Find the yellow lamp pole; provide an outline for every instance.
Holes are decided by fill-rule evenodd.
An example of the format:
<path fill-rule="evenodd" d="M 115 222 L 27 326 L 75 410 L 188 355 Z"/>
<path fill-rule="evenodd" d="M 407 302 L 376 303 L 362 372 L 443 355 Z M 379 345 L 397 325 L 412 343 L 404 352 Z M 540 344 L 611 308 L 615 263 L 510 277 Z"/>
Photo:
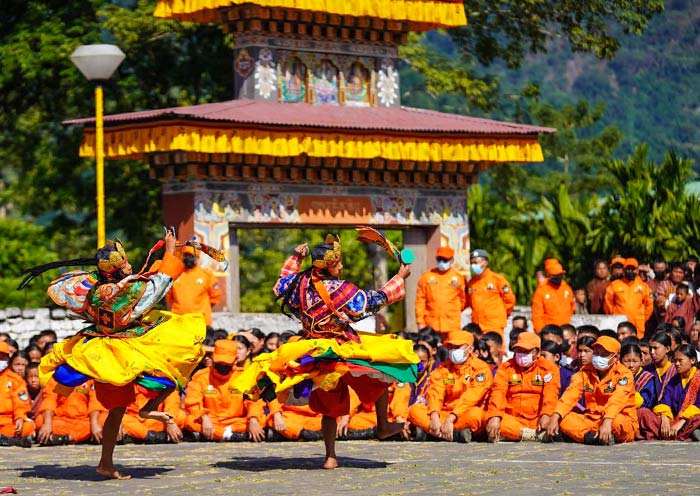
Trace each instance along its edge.
<path fill-rule="evenodd" d="M 95 93 L 95 112 L 96 116 L 95 125 L 96 140 L 95 147 L 96 169 L 96 189 L 97 245 L 98 249 L 104 246 L 106 237 L 105 230 L 104 154 L 104 128 L 103 105 L 103 90 L 100 83 L 109 79 L 125 57 L 124 53 L 117 47 L 113 45 L 96 44 L 96 45 L 81 45 L 71 54 L 70 59 L 87 79 L 96 82 Z"/>
<path fill-rule="evenodd" d="M 103 92 L 102 87 L 99 83 L 95 88 L 96 135 L 96 193 L 97 215 L 97 247 L 98 249 L 105 245 L 105 214 L 104 181 L 104 139 L 103 116 Z"/>

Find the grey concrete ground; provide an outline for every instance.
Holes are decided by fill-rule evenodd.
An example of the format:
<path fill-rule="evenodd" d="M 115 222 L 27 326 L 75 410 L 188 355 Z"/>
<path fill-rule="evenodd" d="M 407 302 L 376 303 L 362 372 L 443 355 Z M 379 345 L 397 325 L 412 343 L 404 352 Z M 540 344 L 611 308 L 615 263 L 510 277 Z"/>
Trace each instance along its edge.
<path fill-rule="evenodd" d="M 609 447 L 591 447 L 565 443 L 555 444 L 513 443 L 487 444 L 407 443 L 354 441 L 339 442 L 338 451 L 342 468 L 332 471 L 319 470 L 323 455 L 322 443 L 231 443 L 223 444 L 193 443 L 153 446 L 117 446 L 116 457 L 118 465 L 135 478 L 129 481 L 101 481 L 93 472 L 100 453 L 98 446 L 74 446 L 47 448 L 0 448 L 0 489 L 11 485 L 22 495 L 205 495 L 230 494 L 270 495 L 404 495 L 408 494 L 493 495 L 511 494 L 528 495 L 684 495 L 697 494 L 700 486 L 700 444 L 647 442 Z"/>

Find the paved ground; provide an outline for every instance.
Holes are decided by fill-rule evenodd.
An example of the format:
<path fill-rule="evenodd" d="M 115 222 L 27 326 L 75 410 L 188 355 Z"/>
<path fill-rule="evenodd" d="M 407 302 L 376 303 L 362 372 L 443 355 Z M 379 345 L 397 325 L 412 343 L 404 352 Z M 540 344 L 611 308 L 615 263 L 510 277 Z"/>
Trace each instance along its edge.
<path fill-rule="evenodd" d="M 0 448 L 0 487 L 13 486 L 21 495 L 200 495 L 235 494 L 266 495 L 405 495 L 409 494 L 492 495 L 632 495 L 637 496 L 661 494 L 682 495 L 697 494 L 700 480 L 700 444 L 651 442 L 609 447 L 591 447 L 564 443 L 544 445 L 531 443 L 464 444 L 355 441 L 339 443 L 338 450 L 343 467 L 334 471 L 317 470 L 322 461 L 322 443 L 229 443 L 223 444 L 193 443 L 153 446 L 117 446 L 116 462 L 135 478 L 129 481 L 100 481 L 93 473 L 99 454 L 99 446 L 74 446 L 47 448 Z"/>

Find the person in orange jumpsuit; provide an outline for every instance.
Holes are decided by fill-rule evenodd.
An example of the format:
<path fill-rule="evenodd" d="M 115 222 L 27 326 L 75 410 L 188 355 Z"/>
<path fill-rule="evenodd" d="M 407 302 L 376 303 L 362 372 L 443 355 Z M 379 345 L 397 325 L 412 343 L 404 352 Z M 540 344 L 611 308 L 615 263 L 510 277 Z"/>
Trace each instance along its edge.
<path fill-rule="evenodd" d="M 574 297 L 572 288 L 562 279 L 565 272 L 561 264 L 555 259 L 547 259 L 544 266 L 547 279 L 537 287 L 532 298 L 532 326 L 538 334 L 544 325 L 551 324 L 561 325 L 570 323 L 575 307 Z"/>
<path fill-rule="evenodd" d="M 473 276 L 468 283 L 467 306 L 472 308 L 471 322 L 478 324 L 484 333 L 496 332 L 503 337 L 508 317 L 511 313 L 516 303 L 516 298 L 509 283 L 503 276 L 492 271 L 489 267 L 488 253 L 484 250 L 476 249 L 470 253 L 470 263 Z"/>
<path fill-rule="evenodd" d="M 645 324 L 652 314 L 654 306 L 651 290 L 643 280 L 637 275 L 638 263 L 635 258 L 627 258 L 624 263 L 624 277 L 611 282 L 606 291 L 605 295 L 604 312 L 609 315 L 621 314 L 626 316 L 628 320 L 637 328 L 637 338 L 643 338 L 645 333 Z"/>
<path fill-rule="evenodd" d="M 42 445 L 54 445 L 84 442 L 90 437 L 97 442 L 101 442 L 102 436 L 102 426 L 108 412 L 97 399 L 93 380 L 89 380 L 78 386 L 67 396 L 60 395 L 55 390 L 57 384 L 55 380 L 51 379 L 44 388 L 43 398 L 35 421 L 37 429 L 37 440 Z"/>
<path fill-rule="evenodd" d="M 265 419 L 263 400 L 251 401 L 244 398 L 242 394 L 234 391 L 232 385 L 236 377 L 242 372 L 248 357 L 253 349 L 244 336 L 237 336 L 232 340 L 216 340 L 213 358 L 214 365 L 201 370 L 194 375 L 188 386 L 185 398 L 185 409 L 187 414 L 186 427 L 189 431 L 196 433 L 208 440 L 240 441 L 249 438 L 257 442 L 262 441 L 265 436 L 263 429 Z"/>
<path fill-rule="evenodd" d="M 28 417 L 31 407 L 30 399 L 24 379 L 11 370 L 8 365 L 10 354 L 10 348 L 7 342 L 0 340 L 0 446 L 16 446 L 31 447 L 31 438 L 35 430 L 35 425 Z"/>
<path fill-rule="evenodd" d="M 426 272 L 419 278 L 415 303 L 415 312 L 418 329 L 429 327 L 444 335 L 454 329 L 461 329 L 461 313 L 467 307 L 466 286 L 466 278 L 457 271 L 451 267 L 454 255 L 454 250 L 446 245 L 438 249 L 436 254 L 437 266 Z"/>
<path fill-rule="evenodd" d="M 409 420 L 416 428 L 416 439 L 421 440 L 427 432 L 434 437 L 450 441 L 455 440 L 466 442 L 470 441 L 473 433 L 480 430 L 487 400 L 487 395 L 493 381 L 491 367 L 474 355 L 474 335 L 465 331 L 453 331 L 443 344 L 449 351 L 449 360 L 437 367 L 430 375 L 424 391 L 418 401 L 409 408 Z"/>
<path fill-rule="evenodd" d="M 513 348 L 515 356 L 499 367 L 494 380 L 485 417 L 487 434 L 490 442 L 496 442 L 501 438 L 516 441 L 541 440 L 550 418 L 557 404 L 560 386 L 559 367 L 540 356 L 541 341 L 539 336 L 531 332 L 521 332 Z"/>
<path fill-rule="evenodd" d="M 207 327 L 212 325 L 212 307 L 220 302 L 222 294 L 216 276 L 210 270 L 197 265 L 198 254 L 196 249 L 186 245 L 183 249 L 183 261 L 185 268 L 184 272 L 175 280 L 170 290 L 166 295 L 166 301 L 171 311 L 178 314 L 193 313 L 203 313 Z"/>
<path fill-rule="evenodd" d="M 635 401 L 635 382 L 631 372 L 623 364 L 619 363 L 620 343 L 614 338 L 607 336 L 600 336 L 593 345 L 593 356 L 591 365 L 584 365 L 579 372 L 573 375 L 569 386 L 564 392 L 547 426 L 547 435 L 551 438 L 556 437 L 560 432 L 577 442 L 606 445 L 616 442 L 633 442 L 639 430 Z M 573 409 L 582 396 L 585 400 L 585 413 L 573 413 Z"/>
<path fill-rule="evenodd" d="M 338 422 L 339 435 L 345 435 L 351 439 L 371 439 L 375 437 L 374 430 L 377 424 L 375 407 L 373 403 L 369 404 L 362 403 L 356 393 L 351 390 L 350 395 L 351 408 L 349 415 L 341 418 Z M 404 383 L 395 383 L 389 387 L 389 397 L 388 418 L 390 422 L 406 423 L 408 417 L 409 403 L 411 391 L 410 386 Z M 411 436 L 408 427 L 402 433 L 390 439 L 400 438 L 407 439 Z"/>
<path fill-rule="evenodd" d="M 274 441 L 283 439 L 292 440 L 302 439 L 310 441 L 322 439 L 321 431 L 322 427 L 321 423 L 322 415 L 312 410 L 308 404 L 308 398 L 296 397 L 294 389 L 289 389 L 267 404 L 270 412 L 267 422 L 269 429 L 267 440 Z"/>
<path fill-rule="evenodd" d="M 132 440 L 143 441 L 149 444 L 170 442 L 177 443 L 181 441 L 183 437 L 181 429 L 185 427 L 186 415 L 180 406 L 180 396 L 178 391 L 174 391 L 158 406 L 158 411 L 167 413 L 169 418 L 165 421 L 143 418 L 138 413 L 151 397 L 142 389 L 137 387 L 135 401 L 128 406 L 122 421 L 122 429 L 125 437 L 124 441 Z"/>

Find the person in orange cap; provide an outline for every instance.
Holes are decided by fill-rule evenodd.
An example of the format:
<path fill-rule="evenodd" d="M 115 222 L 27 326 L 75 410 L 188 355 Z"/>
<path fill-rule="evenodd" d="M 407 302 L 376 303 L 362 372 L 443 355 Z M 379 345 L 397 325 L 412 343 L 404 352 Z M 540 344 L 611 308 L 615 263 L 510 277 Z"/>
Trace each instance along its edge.
<path fill-rule="evenodd" d="M 619 362 L 620 344 L 615 338 L 608 336 L 601 336 L 593 343 L 593 356 L 591 365 L 584 365 L 579 372 L 573 375 L 569 386 L 563 393 L 547 426 L 547 435 L 551 438 L 557 436 L 560 432 L 577 442 L 607 445 L 616 442 L 633 442 L 639 430 L 635 399 L 635 382 L 631 372 Z M 576 413 L 572 411 L 582 397 L 585 401 L 585 412 Z"/>
<path fill-rule="evenodd" d="M 495 376 L 485 417 L 488 440 L 495 443 L 501 438 L 516 441 L 541 440 L 550 419 L 557 404 L 560 386 L 560 377 L 557 365 L 540 356 L 541 341 L 539 336 L 531 332 L 524 332 L 519 334 L 513 349 L 515 356 L 500 366 Z"/>
<path fill-rule="evenodd" d="M 624 266 L 626 259 L 618 256 L 619 257 L 613 257 L 610 264 L 610 280 L 613 281 L 623 278 L 624 272 Z"/>
<path fill-rule="evenodd" d="M 176 314 L 197 313 L 203 313 L 207 327 L 212 325 L 212 306 L 220 304 L 222 294 L 216 276 L 210 270 L 197 265 L 198 255 L 197 250 L 190 246 L 184 246 L 182 260 L 186 270 L 176 279 L 166 297 L 166 301 L 170 310 Z"/>
<path fill-rule="evenodd" d="M 436 267 L 423 273 L 418 282 L 415 304 L 415 315 L 418 328 L 429 327 L 442 334 L 446 334 L 452 329 L 461 329 L 461 313 L 467 306 L 466 289 L 467 285 L 466 278 L 452 267 L 454 255 L 454 250 L 448 246 L 441 246 L 436 253 Z"/>
<path fill-rule="evenodd" d="M 8 365 L 10 354 L 10 349 L 8 343 L 0 340 L 0 390 L 0 446 L 18 446 L 31 447 L 31 437 L 35 431 L 34 423 L 27 417 L 32 407 L 24 379 L 11 370 Z"/>
<path fill-rule="evenodd" d="M 470 441 L 473 433 L 480 430 L 489 390 L 493 381 L 492 371 L 489 365 L 474 355 L 474 335 L 462 330 L 452 332 L 443 344 L 449 351 L 449 360 L 439 365 L 431 374 L 417 402 L 409 408 L 409 420 L 416 428 L 416 439 L 421 440 L 427 432 L 433 437 L 450 441 L 456 440 L 466 442 Z"/>
<path fill-rule="evenodd" d="M 563 275 L 566 273 L 557 259 L 547 259 L 544 266 L 547 277 L 546 281 L 538 286 L 532 298 L 532 324 L 535 331 L 538 332 L 547 324 L 561 325 L 570 323 L 575 307 L 575 302 L 572 288 L 563 279 Z"/>
<path fill-rule="evenodd" d="M 89 380 L 74 389 L 67 397 L 61 395 L 54 391 L 57 384 L 52 378 L 45 387 L 42 402 L 39 408 L 39 414 L 34 421 L 38 430 L 37 439 L 41 445 L 53 445 L 84 442 L 92 436 L 93 440 L 100 442 L 102 437 L 102 425 L 107 415 L 107 409 L 97 400 L 93 380 Z"/>
<path fill-rule="evenodd" d="M 489 267 L 489 257 L 487 251 L 480 249 L 475 249 L 470 254 L 470 262 L 472 277 L 468 283 L 467 304 L 472 310 L 471 319 L 473 323 L 478 324 L 484 333 L 495 332 L 502 337 L 507 323 L 507 319 L 515 306 L 516 298 L 509 283 L 503 276 L 492 271 Z"/>
<path fill-rule="evenodd" d="M 638 268 L 638 261 L 633 258 L 627 258 L 624 263 L 624 277 L 611 282 L 606 291 L 604 309 L 605 313 L 609 315 L 621 314 L 626 316 L 628 321 L 632 322 L 637 330 L 637 337 L 644 337 L 646 321 L 651 317 L 653 310 L 653 302 L 650 289 L 637 274 Z"/>
<path fill-rule="evenodd" d="M 249 438 L 257 442 L 262 441 L 265 437 L 263 427 L 265 418 L 263 400 L 251 401 L 234 390 L 233 383 L 238 375 L 242 372 L 248 357 L 252 351 L 252 346 L 244 336 L 235 336 L 234 340 L 216 340 L 212 366 L 195 373 L 187 389 L 185 400 L 185 409 L 187 414 L 186 427 L 191 432 L 196 433 L 208 440 L 240 441 Z"/>

